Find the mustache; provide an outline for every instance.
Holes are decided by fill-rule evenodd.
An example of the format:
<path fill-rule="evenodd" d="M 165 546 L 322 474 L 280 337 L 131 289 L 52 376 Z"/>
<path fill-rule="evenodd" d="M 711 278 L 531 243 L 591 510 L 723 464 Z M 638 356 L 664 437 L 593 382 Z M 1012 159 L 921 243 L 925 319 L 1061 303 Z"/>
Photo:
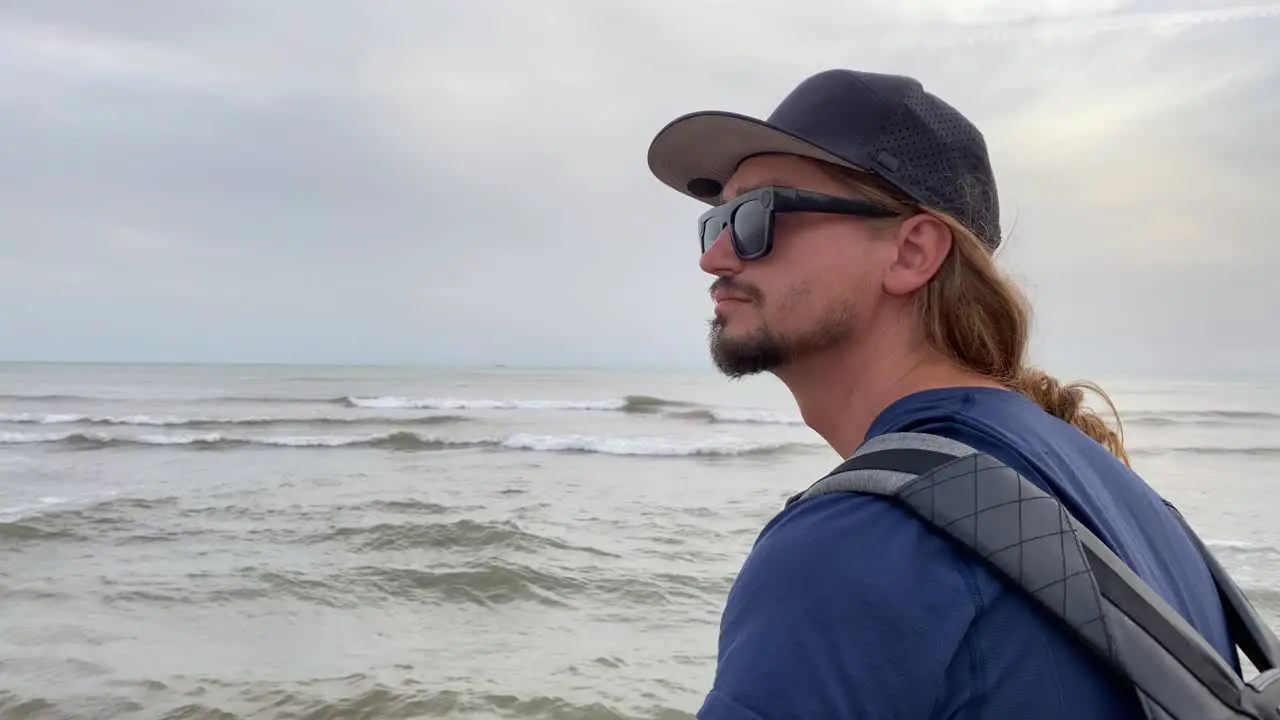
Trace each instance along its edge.
<path fill-rule="evenodd" d="M 763 302 L 763 295 L 759 288 L 752 285 L 742 284 L 728 277 L 721 277 L 711 284 L 708 290 L 709 295 L 713 295 L 717 292 L 722 290 L 734 294 L 746 297 L 758 303 Z"/>

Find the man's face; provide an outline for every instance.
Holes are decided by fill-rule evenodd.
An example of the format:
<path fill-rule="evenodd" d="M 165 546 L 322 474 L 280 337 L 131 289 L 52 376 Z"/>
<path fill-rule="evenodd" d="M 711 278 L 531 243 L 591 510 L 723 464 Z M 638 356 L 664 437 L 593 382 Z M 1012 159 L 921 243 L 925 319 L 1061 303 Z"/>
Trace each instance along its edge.
<path fill-rule="evenodd" d="M 710 288 L 716 303 L 709 338 L 711 354 L 716 366 L 730 378 L 776 370 L 796 361 L 858 342 L 859 324 L 880 298 L 879 275 L 896 254 L 895 242 L 881 241 L 865 219 L 812 213 L 779 213 L 776 218 L 772 253 L 759 260 L 744 262 L 735 257 L 727 228 L 701 258 L 700 268 L 717 277 Z M 761 155 L 743 162 L 724 188 L 723 201 L 762 185 L 775 185 L 849 196 L 849 190 L 821 171 L 812 160 L 788 155 Z"/>

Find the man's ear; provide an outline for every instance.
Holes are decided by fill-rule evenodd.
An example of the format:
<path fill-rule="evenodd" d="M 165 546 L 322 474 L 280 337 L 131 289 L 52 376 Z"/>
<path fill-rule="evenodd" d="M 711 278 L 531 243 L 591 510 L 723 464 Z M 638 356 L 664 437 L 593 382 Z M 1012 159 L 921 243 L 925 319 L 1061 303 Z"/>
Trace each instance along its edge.
<path fill-rule="evenodd" d="M 884 282 L 885 293 L 897 296 L 910 294 L 926 284 L 934 276 L 949 254 L 953 243 L 952 231 L 943 221 L 929 213 L 920 213 L 903 222 L 896 233 L 897 256 L 887 269 Z"/>

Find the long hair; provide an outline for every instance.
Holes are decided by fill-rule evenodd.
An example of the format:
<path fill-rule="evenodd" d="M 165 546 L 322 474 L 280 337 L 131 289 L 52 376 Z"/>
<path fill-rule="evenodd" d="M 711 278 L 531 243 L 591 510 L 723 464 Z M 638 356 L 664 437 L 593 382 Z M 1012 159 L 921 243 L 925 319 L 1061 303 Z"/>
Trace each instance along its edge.
<path fill-rule="evenodd" d="M 1063 383 L 1041 369 L 1026 365 L 1032 315 L 1029 302 L 1019 288 L 999 270 L 991 254 L 970 230 L 952 216 L 916 204 L 879 178 L 835 165 L 819 163 L 824 172 L 861 197 L 899 212 L 901 217 L 925 211 L 942 221 L 954 235 L 951 250 L 935 275 L 917 295 L 916 306 L 922 339 L 928 348 L 957 365 L 987 377 L 1023 394 L 1053 416 L 1064 420 L 1107 448 L 1125 463 L 1130 465 L 1118 412 L 1107 393 L 1090 381 Z M 1085 389 L 1096 393 L 1109 406 L 1117 424 L 1114 430 L 1085 404 Z M 885 223 L 899 222 L 901 218 L 876 222 Z"/>

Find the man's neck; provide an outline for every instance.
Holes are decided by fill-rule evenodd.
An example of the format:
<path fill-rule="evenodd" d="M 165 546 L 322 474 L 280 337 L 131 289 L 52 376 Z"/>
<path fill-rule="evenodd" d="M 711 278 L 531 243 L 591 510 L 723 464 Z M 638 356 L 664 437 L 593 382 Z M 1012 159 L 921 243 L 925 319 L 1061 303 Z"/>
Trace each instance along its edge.
<path fill-rule="evenodd" d="M 805 423 L 820 435 L 842 457 L 848 457 L 862 444 L 871 425 L 879 414 L 894 402 L 913 393 L 936 388 L 967 386 L 1000 387 L 998 383 L 961 368 L 926 350 L 901 347 L 897 351 L 865 353 L 841 351 L 806 359 L 802 366 L 792 366 L 777 374 L 793 394 Z"/>

